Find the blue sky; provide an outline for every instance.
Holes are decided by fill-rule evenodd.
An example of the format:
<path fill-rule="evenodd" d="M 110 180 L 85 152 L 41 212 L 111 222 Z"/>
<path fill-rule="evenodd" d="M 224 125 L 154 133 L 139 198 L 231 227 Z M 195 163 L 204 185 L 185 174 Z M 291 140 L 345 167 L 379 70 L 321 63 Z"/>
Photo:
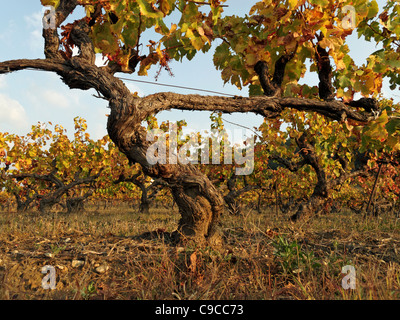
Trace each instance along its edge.
<path fill-rule="evenodd" d="M 50 121 L 54 124 L 61 124 L 71 135 L 73 131 L 73 118 L 77 116 L 85 118 L 88 123 L 88 130 L 93 138 L 100 138 L 106 134 L 106 125 L 108 109 L 106 101 L 93 97 L 94 91 L 70 90 L 55 74 L 38 71 L 21 71 L 16 73 L 0 76 L 0 130 L 23 135 L 27 133 L 33 124 Z M 22 58 L 43 58 L 43 40 L 41 32 L 42 7 L 39 0 L 22 0 L 14 2 L 10 1 L 0 12 L 0 61 Z M 231 94 L 247 96 L 247 87 L 240 91 L 232 85 L 224 85 L 219 72 L 214 68 L 212 60 L 212 50 L 207 54 L 198 54 L 193 60 L 182 63 L 174 62 L 170 64 L 175 77 L 170 77 L 167 72 L 163 72 L 157 82 L 216 91 Z M 196 112 L 166 111 L 158 115 L 159 121 L 168 119 L 172 121 L 187 119 L 189 129 L 202 130 L 210 128 L 209 112 Z M 349 43 L 352 56 L 358 64 L 364 63 L 366 58 L 370 54 L 378 49 L 372 44 L 359 39 L 353 34 Z M 181 93 L 199 93 L 188 90 L 176 89 L 139 83 L 125 82 L 130 90 L 136 91 L 142 96 L 158 92 L 169 91 Z M 251 127 L 261 124 L 263 119 L 252 114 L 235 114 L 223 116 L 227 120 Z M 240 15 L 248 12 L 251 6 L 257 1 L 227 0 L 229 7 L 225 10 L 227 14 L 236 14 Z M 118 74 L 119 76 L 148 81 L 153 81 L 157 68 L 153 68 L 148 77 L 139 77 L 135 74 L 131 75 Z M 388 88 L 384 86 L 384 93 L 398 101 L 400 95 L 397 90 L 393 96 Z M 309 84 L 317 84 L 317 75 L 311 75 L 303 80 Z M 238 128 L 227 124 L 227 128 L 232 130 Z M 386 1 L 379 0 L 380 9 Z"/>

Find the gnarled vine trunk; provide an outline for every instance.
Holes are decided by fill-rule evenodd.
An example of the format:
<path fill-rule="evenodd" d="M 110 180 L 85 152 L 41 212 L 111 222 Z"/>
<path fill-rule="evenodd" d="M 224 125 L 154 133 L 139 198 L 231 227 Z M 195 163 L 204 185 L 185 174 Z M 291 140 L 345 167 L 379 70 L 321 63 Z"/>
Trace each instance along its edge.
<path fill-rule="evenodd" d="M 132 102 L 130 93 L 117 109 L 114 106 L 108 119 L 107 129 L 110 137 L 113 141 L 132 163 L 139 163 L 142 167 L 143 172 L 150 177 L 157 179 L 162 178 L 169 186 L 175 201 L 178 206 L 181 217 L 176 233 L 177 239 L 192 239 L 199 244 L 204 244 L 217 245 L 221 242 L 215 223 L 222 213 L 224 204 L 222 196 L 208 178 L 195 167 L 191 165 L 173 164 L 163 164 L 157 163 L 153 165 L 150 164 L 147 157 L 147 151 L 151 143 L 147 138 L 147 130 L 140 125 L 148 113 L 139 111 L 146 110 L 148 105 L 155 105 L 152 101 L 148 104 L 139 99 L 134 99 Z M 124 113 L 120 110 L 127 110 L 124 104 L 131 102 L 138 109 L 130 108 L 131 112 Z"/>
<path fill-rule="evenodd" d="M 299 149 L 299 152 L 303 159 L 299 162 L 295 163 L 287 159 L 282 158 L 279 156 L 271 156 L 270 159 L 278 162 L 292 172 L 296 172 L 305 165 L 310 165 L 316 173 L 317 181 L 311 195 L 308 199 L 302 199 L 299 203 L 294 205 L 294 209 L 295 213 L 290 217 L 290 221 L 295 221 L 306 216 L 323 213 L 329 213 L 333 204 L 331 196 L 332 189 L 337 185 L 340 185 L 349 178 L 366 174 L 366 170 L 363 166 L 360 170 L 350 170 L 348 164 L 348 160 L 340 157 L 337 153 L 335 156 L 339 161 L 342 167 L 342 170 L 339 177 L 332 179 L 328 179 L 324 169 L 320 163 L 314 147 L 315 143 L 312 141 L 308 141 L 309 138 L 306 130 L 300 137 L 295 140 Z M 291 207 L 290 202 L 288 206 L 289 209 Z"/>

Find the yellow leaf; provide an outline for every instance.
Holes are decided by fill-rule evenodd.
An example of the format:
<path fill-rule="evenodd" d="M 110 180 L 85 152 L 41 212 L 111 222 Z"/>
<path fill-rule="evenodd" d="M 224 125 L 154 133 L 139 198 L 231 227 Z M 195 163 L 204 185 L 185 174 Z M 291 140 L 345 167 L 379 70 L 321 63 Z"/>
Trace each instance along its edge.
<path fill-rule="evenodd" d="M 175 24 L 171 24 L 170 33 L 171 34 L 176 31 L 177 27 L 177 25 Z"/>
<path fill-rule="evenodd" d="M 334 44 L 333 42 L 328 39 L 330 38 L 326 38 L 322 39 L 318 44 L 322 47 L 321 48 L 325 49 L 328 48 L 333 50 L 334 48 Z"/>
<path fill-rule="evenodd" d="M 91 15 L 95 10 L 94 6 L 92 5 L 87 5 L 85 8 L 86 12 L 86 16 L 89 17 L 91 17 Z"/>
<path fill-rule="evenodd" d="M 346 66 L 343 60 L 341 59 L 339 60 L 337 60 L 336 63 L 337 70 L 342 70 L 346 68 Z"/>
<path fill-rule="evenodd" d="M 198 33 L 202 36 L 206 35 L 205 34 L 203 27 L 199 26 L 197 29 Z"/>
<path fill-rule="evenodd" d="M 347 120 L 345 122 L 346 128 L 349 129 L 347 130 L 351 132 L 354 127 L 355 126 L 350 125 Z"/>
<path fill-rule="evenodd" d="M 165 14 L 163 15 L 167 15 L 170 12 L 171 8 L 170 4 L 169 4 L 168 0 L 159 0 L 159 9 Z"/>
<path fill-rule="evenodd" d="M 258 58 L 256 54 L 250 53 L 245 56 L 246 62 L 249 66 L 252 66 L 256 64 L 258 60 Z M 257 75 L 256 80 L 258 80 L 258 76 Z"/>
<path fill-rule="evenodd" d="M 298 0 L 289 0 L 289 3 L 290 9 L 295 9 L 298 3 Z"/>
<path fill-rule="evenodd" d="M 193 47 L 197 50 L 201 50 L 202 46 L 203 48 L 204 43 L 201 37 L 196 36 L 193 31 L 192 29 L 188 29 L 186 33 L 186 35 L 190 40 Z"/>
<path fill-rule="evenodd" d="M 190 264 L 189 269 L 191 273 L 195 273 L 196 271 L 197 261 L 197 257 L 196 252 L 193 252 L 190 257 Z"/>
<path fill-rule="evenodd" d="M 52 6 L 56 8 L 60 5 L 59 4 L 60 0 L 41 0 L 42 5 L 45 6 Z"/>

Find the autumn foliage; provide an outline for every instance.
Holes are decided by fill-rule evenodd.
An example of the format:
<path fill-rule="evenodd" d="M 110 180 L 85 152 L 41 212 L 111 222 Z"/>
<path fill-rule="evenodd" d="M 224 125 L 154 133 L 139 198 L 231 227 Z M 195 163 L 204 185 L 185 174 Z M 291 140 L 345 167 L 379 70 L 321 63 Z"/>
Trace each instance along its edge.
<path fill-rule="evenodd" d="M 232 195 L 257 199 L 259 211 L 264 197 L 280 211 L 293 206 L 292 221 L 307 215 L 328 213 L 336 206 L 347 206 L 358 212 L 369 212 L 378 192 L 384 192 L 386 196 L 378 198 L 397 204 L 397 194 L 400 116 L 398 104 L 383 95 L 383 84 L 387 81 L 392 91 L 399 87 L 400 52 L 399 1 L 388 1 L 381 9 L 376 0 L 314 0 L 286 1 L 266 0 L 255 2 L 247 14 L 229 16 L 223 11 L 230 1 L 152 0 L 41 0 L 41 4 L 54 6 L 56 14 L 56 29 L 43 29 L 45 59 L 20 59 L 0 63 L 0 74 L 31 68 L 57 73 L 70 89 L 96 89 L 99 98 L 109 101 L 110 113 L 107 126 L 109 138 L 127 158 L 127 162 L 145 175 L 169 188 L 181 216 L 175 236 L 193 240 L 199 244 L 221 245 L 221 239 L 217 224 L 227 200 L 232 212 Z M 151 164 L 145 156 L 150 146 L 144 122 L 162 111 L 170 109 L 208 111 L 219 113 L 250 112 L 261 116 L 266 120 L 257 130 L 255 169 L 252 175 L 244 179 L 236 179 L 230 166 L 208 167 L 167 163 Z M 2 170 L 41 170 L 45 171 L 14 178 L 16 194 L 21 186 L 32 185 L 26 179 L 40 178 L 42 184 L 48 182 L 65 187 L 76 181 L 90 178 L 98 183 L 107 170 L 122 167 L 103 149 L 112 144 L 107 139 L 86 143 L 87 137 L 78 137 L 56 157 L 57 148 L 67 141 L 60 127 L 55 127 L 53 149 L 36 150 L 25 140 L 9 138 L 2 152 L 5 163 Z M 242 97 L 201 96 L 167 92 L 140 97 L 130 91 L 115 73 L 146 75 L 152 66 L 172 74 L 171 61 L 191 60 L 198 52 L 212 52 L 215 68 L 221 72 L 222 81 L 246 90 Z M 357 64 L 348 46 L 351 34 L 376 44 L 377 50 L 371 53 L 363 64 Z M 65 21 L 78 6 L 84 8 L 84 16 L 71 23 Z M 106 66 L 98 67 L 95 63 L 97 53 L 108 59 Z M 13 153 L 18 148 L 33 158 L 19 159 Z M 136 171 L 132 174 L 117 172 L 117 181 L 136 176 Z M 318 75 L 317 83 L 304 83 L 305 75 Z M 32 189 L 28 196 L 45 199 L 40 190 Z M 392 187 L 381 189 L 383 174 Z M 78 170 L 63 174 L 68 166 Z M 82 183 L 81 188 L 87 188 L 92 182 Z M 80 153 L 86 156 L 76 159 L 72 156 Z M 216 117 L 218 127 L 222 130 L 222 124 Z M 74 48 L 80 49 L 76 55 L 72 54 Z M 81 190 L 80 197 L 88 194 Z"/>

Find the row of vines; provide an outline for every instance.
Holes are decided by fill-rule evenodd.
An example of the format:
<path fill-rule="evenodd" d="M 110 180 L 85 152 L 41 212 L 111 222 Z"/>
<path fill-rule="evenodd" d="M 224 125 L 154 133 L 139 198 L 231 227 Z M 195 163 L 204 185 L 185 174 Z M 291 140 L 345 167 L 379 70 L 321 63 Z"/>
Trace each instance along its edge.
<path fill-rule="evenodd" d="M 281 119 L 265 120 L 258 128 L 254 128 L 254 169 L 250 175 L 236 175 L 235 164 L 224 164 L 224 153 L 220 154 L 220 164 L 198 162 L 198 166 L 223 193 L 227 210 L 232 214 L 239 214 L 242 206 L 251 207 L 261 212 L 267 208 L 279 213 L 292 213 L 292 220 L 307 212 L 304 204 L 314 197 L 320 199 L 322 204 L 314 214 L 334 211 L 346 208 L 362 214 L 378 214 L 384 211 L 399 215 L 400 179 L 398 140 L 400 122 L 398 116 L 399 107 L 390 100 L 381 101 L 382 114 L 368 126 L 359 126 L 349 120 L 342 122 L 332 122 L 319 115 L 287 110 Z M 107 136 L 96 141 L 91 138 L 85 120 L 78 117 L 74 119 L 75 129 L 72 139 L 62 126 L 49 123 L 34 125 L 29 133 L 24 136 L 0 132 L 0 209 L 21 211 L 36 210 L 45 213 L 56 209 L 68 212 L 84 210 L 84 203 L 126 202 L 142 212 L 149 212 L 151 204 L 172 208 L 174 202 L 165 182 L 151 179 L 143 174 L 139 165 L 130 163 Z M 218 143 L 232 148 L 220 113 L 212 113 L 211 118 L 211 128 L 222 138 Z M 148 129 L 160 129 L 168 134 L 169 123 L 163 123 L 159 126 L 155 117 L 149 117 L 147 121 Z M 200 132 L 178 139 L 178 149 L 193 138 L 201 145 Z M 176 124 L 180 136 L 186 123 L 181 121 Z M 210 161 L 214 152 L 209 152 Z M 217 139 L 211 136 L 207 139 Z"/>

